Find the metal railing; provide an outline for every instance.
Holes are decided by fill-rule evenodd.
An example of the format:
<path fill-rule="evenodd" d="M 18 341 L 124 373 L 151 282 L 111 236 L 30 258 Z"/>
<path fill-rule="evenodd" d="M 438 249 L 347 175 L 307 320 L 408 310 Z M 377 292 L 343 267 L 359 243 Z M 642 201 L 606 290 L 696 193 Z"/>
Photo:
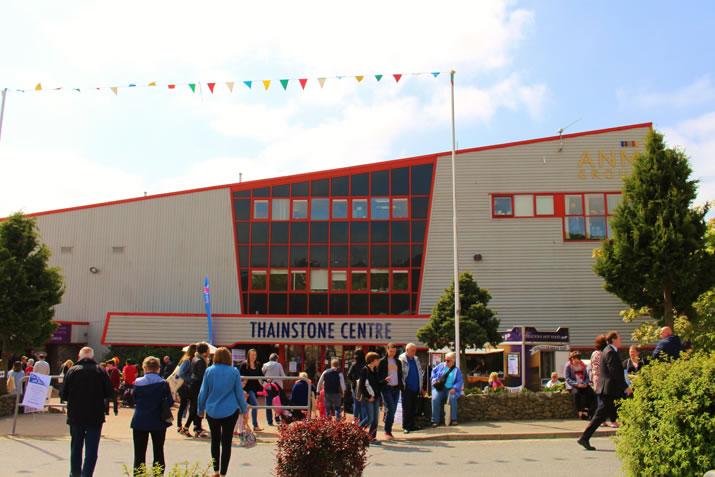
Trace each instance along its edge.
<path fill-rule="evenodd" d="M 21 380 L 17 395 L 14 409 L 12 431 L 10 435 L 13 436 L 17 435 L 16 432 L 16 428 L 18 412 L 18 407 L 26 407 L 24 404 L 20 403 L 20 399 L 22 392 L 20 392 L 24 387 L 23 385 L 29 380 L 29 376 L 24 376 Z M 55 404 L 46 402 L 43 408 L 56 407 L 63 408 L 68 405 L 59 403 Z M 51 380 L 54 379 L 58 379 L 64 377 L 61 375 L 52 375 L 48 376 Z M 50 393 L 48 390 L 48 396 Z"/>

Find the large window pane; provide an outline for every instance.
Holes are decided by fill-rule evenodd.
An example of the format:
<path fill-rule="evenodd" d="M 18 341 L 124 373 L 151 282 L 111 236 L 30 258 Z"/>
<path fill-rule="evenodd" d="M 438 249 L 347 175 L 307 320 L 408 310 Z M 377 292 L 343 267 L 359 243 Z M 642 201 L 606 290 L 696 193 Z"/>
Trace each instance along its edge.
<path fill-rule="evenodd" d="M 331 290 L 347 290 L 347 271 L 343 270 L 332 270 L 331 273 Z"/>
<path fill-rule="evenodd" d="M 285 222 L 281 222 L 277 223 L 271 223 L 271 243 L 276 244 L 288 243 L 289 237 L 290 224 Z"/>
<path fill-rule="evenodd" d="M 328 315 L 328 294 L 315 294 L 310 296 L 309 303 L 309 313 L 312 315 Z"/>
<path fill-rule="evenodd" d="M 290 199 L 272 199 L 272 220 L 276 221 L 283 220 L 289 220 L 290 216 Z"/>
<path fill-rule="evenodd" d="M 344 219 L 348 217 L 348 203 L 347 199 L 333 199 L 332 204 L 332 219 Z"/>
<path fill-rule="evenodd" d="M 389 271 L 386 269 L 370 269 L 370 290 L 373 292 L 389 292 Z"/>
<path fill-rule="evenodd" d="M 318 268 L 328 268 L 329 264 L 329 245 L 310 245 L 310 266 Z"/>
<path fill-rule="evenodd" d="M 409 167 L 404 167 L 402 168 L 392 169 L 391 174 L 391 186 L 392 192 L 390 193 L 394 196 L 401 195 L 409 195 Z"/>
<path fill-rule="evenodd" d="M 254 200 L 253 204 L 254 206 L 253 210 L 254 214 L 254 219 L 268 219 L 268 200 Z"/>
<path fill-rule="evenodd" d="M 330 308 L 329 313 L 332 315 L 348 315 L 348 295 L 345 293 L 330 293 Z"/>
<path fill-rule="evenodd" d="M 567 195 L 564 197 L 565 201 L 565 211 L 566 215 L 578 215 L 583 214 L 582 195 Z"/>
<path fill-rule="evenodd" d="M 310 290 L 313 292 L 319 292 L 328 291 L 328 270 L 310 270 Z"/>
<path fill-rule="evenodd" d="M 411 188 L 413 195 L 429 195 L 431 190 L 433 164 L 424 164 L 426 165 L 414 166 L 412 168 Z"/>
<path fill-rule="evenodd" d="M 271 269 L 269 277 L 270 289 L 272 291 L 288 291 L 288 270 L 282 269 Z"/>
<path fill-rule="evenodd" d="M 350 251 L 351 267 L 368 267 L 368 245 L 350 245 Z"/>
<path fill-rule="evenodd" d="M 385 315 L 389 314 L 389 295 L 376 295 L 370 294 L 370 315 Z"/>
<path fill-rule="evenodd" d="M 307 294 L 299 294 L 289 294 L 289 313 L 292 315 L 306 315 L 308 310 L 307 298 Z"/>
<path fill-rule="evenodd" d="M 244 190 L 240 191 L 236 191 L 231 195 L 235 198 L 246 198 L 246 197 L 250 198 L 251 196 L 251 190 Z"/>
<path fill-rule="evenodd" d="M 272 196 L 275 197 L 289 197 L 290 195 L 290 185 L 288 184 L 284 184 L 286 185 L 274 186 L 272 188 Z"/>
<path fill-rule="evenodd" d="M 371 245 L 371 267 L 389 267 L 389 245 Z"/>
<path fill-rule="evenodd" d="M 385 221 L 370 221 L 371 235 L 371 243 L 389 243 L 389 222 Z"/>
<path fill-rule="evenodd" d="M 371 177 L 371 195 L 382 195 L 386 196 L 390 194 L 389 189 L 389 170 L 384 170 L 382 171 L 372 172 Z"/>
<path fill-rule="evenodd" d="M 290 261 L 292 267 L 308 267 L 308 247 L 305 245 L 292 245 L 290 253 Z"/>
<path fill-rule="evenodd" d="M 264 245 L 252 245 L 251 248 L 251 267 L 268 267 L 268 247 Z"/>
<path fill-rule="evenodd" d="M 416 292 L 415 293 L 419 291 L 420 280 L 421 274 L 421 269 L 417 268 L 413 268 L 412 271 L 412 280 L 411 278 L 412 286 L 412 292 Z"/>
<path fill-rule="evenodd" d="M 250 205 L 251 201 L 247 199 L 238 199 L 234 201 L 234 216 L 235 220 L 250 220 Z"/>
<path fill-rule="evenodd" d="M 411 201 L 411 217 L 414 219 L 423 219 L 427 218 L 428 214 L 429 204 L 429 197 L 413 197 Z"/>
<path fill-rule="evenodd" d="M 407 291 L 409 288 L 409 274 L 407 270 L 393 270 L 393 282 L 392 286 L 393 290 L 400 291 Z"/>
<path fill-rule="evenodd" d="M 622 194 L 608 194 L 607 196 L 608 214 L 611 215 L 615 214 L 616 208 L 621 203 L 622 199 Z"/>
<path fill-rule="evenodd" d="M 249 273 L 248 269 L 241 269 L 240 272 L 240 283 L 241 291 L 244 292 L 248 291 L 249 285 Z"/>
<path fill-rule="evenodd" d="M 351 290 L 356 291 L 367 291 L 367 271 L 351 271 Z"/>
<path fill-rule="evenodd" d="M 288 301 L 286 293 L 271 293 L 269 296 L 269 313 L 272 315 L 283 315 L 287 314 Z"/>
<path fill-rule="evenodd" d="M 369 314 L 369 302 L 367 298 L 364 294 L 351 294 L 350 301 L 350 315 L 360 315 L 364 316 Z"/>
<path fill-rule="evenodd" d="M 352 199 L 352 217 L 356 219 L 363 219 L 367 218 L 367 199 Z"/>
<path fill-rule="evenodd" d="M 586 194 L 585 198 L 587 209 L 586 207 L 587 215 L 605 215 L 605 211 L 604 194 Z"/>
<path fill-rule="evenodd" d="M 291 289 L 297 291 L 306 290 L 307 286 L 307 276 L 306 271 L 292 271 L 291 276 L 292 274 L 291 281 Z"/>
<path fill-rule="evenodd" d="M 329 199 L 311 199 L 311 220 L 329 220 Z"/>
<path fill-rule="evenodd" d="M 331 178 L 331 196 L 349 196 L 349 176 L 342 176 L 344 177 Z"/>
<path fill-rule="evenodd" d="M 369 195 L 369 175 L 366 173 L 351 176 L 351 196 L 365 196 Z"/>
<path fill-rule="evenodd" d="M 347 243 L 349 235 L 349 222 L 330 222 L 330 237 L 331 243 Z"/>
<path fill-rule="evenodd" d="M 246 267 L 248 266 L 249 262 L 249 246 L 247 245 L 241 245 L 238 247 L 239 255 L 239 266 Z"/>
<path fill-rule="evenodd" d="M 391 245 L 391 266 L 395 267 L 406 266 L 410 266 L 410 245 Z"/>
<path fill-rule="evenodd" d="M 588 238 L 596 240 L 607 239 L 606 217 L 587 217 L 588 233 Z"/>
<path fill-rule="evenodd" d="M 308 211 L 307 210 L 308 206 L 307 204 L 307 200 L 293 200 L 293 208 L 292 219 L 306 219 L 308 215 Z"/>
<path fill-rule="evenodd" d="M 391 296 L 391 311 L 390 309 L 392 315 L 406 315 L 410 314 L 410 294 L 395 294 Z"/>
<path fill-rule="evenodd" d="M 565 217 L 564 220 L 565 232 L 565 236 L 566 240 L 581 240 L 585 239 L 585 228 L 584 217 Z"/>
<path fill-rule="evenodd" d="M 271 267 L 289 267 L 288 252 L 288 246 L 284 245 L 271 245 L 270 250 L 270 261 Z"/>
<path fill-rule="evenodd" d="M 386 197 L 382 198 L 371 198 L 371 218 L 374 220 L 386 220 L 390 219 L 390 199 Z"/>
<path fill-rule="evenodd" d="M 257 244 L 268 243 L 269 235 L 269 222 L 253 222 L 252 225 L 252 230 L 251 237 L 252 243 Z"/>
<path fill-rule="evenodd" d="M 251 293 L 249 300 L 249 313 L 252 314 L 264 315 L 267 314 L 267 293 Z"/>
<path fill-rule="evenodd" d="M 350 239 L 351 243 L 368 243 L 369 239 L 369 222 L 352 222 L 350 225 L 351 232 L 350 235 Z"/>
<path fill-rule="evenodd" d="M 412 252 L 411 259 L 412 267 L 422 267 L 422 262 L 423 250 L 424 246 L 420 244 L 418 245 L 412 245 Z"/>
<path fill-rule="evenodd" d="M 291 243 L 308 243 L 309 233 L 309 224 L 305 222 L 300 223 L 291 223 Z"/>
<path fill-rule="evenodd" d="M 426 225 L 426 221 L 412 221 L 412 242 L 422 243 L 425 241 Z"/>
<path fill-rule="evenodd" d="M 300 182 L 302 183 L 292 184 L 291 189 L 291 197 L 305 197 L 309 196 L 309 182 Z"/>
<path fill-rule="evenodd" d="M 400 221 L 398 222 L 391 222 L 391 243 L 410 243 L 410 223 L 407 221 Z"/>
<path fill-rule="evenodd" d="M 240 223 L 236 223 L 236 237 L 237 243 L 242 244 L 246 244 L 250 243 L 250 222 L 242 222 Z"/>
<path fill-rule="evenodd" d="M 270 188 L 268 187 L 264 187 L 262 188 L 254 189 L 253 192 L 253 196 L 254 198 L 259 197 L 269 197 L 270 195 Z"/>
<path fill-rule="evenodd" d="M 554 215 L 554 201 L 553 196 L 549 195 L 547 196 L 536 196 L 536 215 Z"/>
<path fill-rule="evenodd" d="M 310 222 L 311 239 L 311 243 L 329 243 L 329 233 L 330 225 L 327 221 L 325 222 Z"/>
<path fill-rule="evenodd" d="M 493 200 L 494 208 L 493 212 L 494 216 L 513 216 L 512 203 L 512 197 L 494 197 Z"/>
<path fill-rule="evenodd" d="M 396 199 L 392 199 L 392 218 L 408 218 L 408 206 L 409 202 L 407 198 L 398 198 Z"/>
<path fill-rule="evenodd" d="M 254 290 L 266 290 L 266 284 L 267 272 L 264 270 L 253 270 L 251 273 L 251 288 Z"/>
<path fill-rule="evenodd" d="M 320 180 L 316 180 L 312 181 L 311 186 L 311 195 L 314 197 L 325 197 L 329 196 L 329 191 L 330 183 L 329 179 L 322 179 Z"/>
<path fill-rule="evenodd" d="M 534 202 L 533 195 L 514 195 L 514 215 L 518 217 L 529 217 L 534 216 Z"/>
<path fill-rule="evenodd" d="M 348 254 L 348 245 L 331 245 L 330 247 L 331 251 L 330 262 L 331 267 L 349 267 Z"/>

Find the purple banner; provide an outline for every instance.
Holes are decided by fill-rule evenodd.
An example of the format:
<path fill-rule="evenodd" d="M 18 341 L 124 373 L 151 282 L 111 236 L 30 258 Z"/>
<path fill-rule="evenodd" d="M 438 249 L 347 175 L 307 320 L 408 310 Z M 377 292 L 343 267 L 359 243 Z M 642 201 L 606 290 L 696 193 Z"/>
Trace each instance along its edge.
<path fill-rule="evenodd" d="M 547 331 L 539 331 L 533 327 L 525 327 L 525 342 L 552 343 L 569 343 L 569 328 L 558 328 L 555 332 Z M 515 327 L 510 330 L 502 332 L 502 342 L 522 342 L 522 331 L 521 327 Z"/>
<path fill-rule="evenodd" d="M 48 340 L 48 343 L 63 344 L 67 344 L 71 343 L 71 338 L 72 324 L 60 323 L 56 329 L 53 336 Z"/>

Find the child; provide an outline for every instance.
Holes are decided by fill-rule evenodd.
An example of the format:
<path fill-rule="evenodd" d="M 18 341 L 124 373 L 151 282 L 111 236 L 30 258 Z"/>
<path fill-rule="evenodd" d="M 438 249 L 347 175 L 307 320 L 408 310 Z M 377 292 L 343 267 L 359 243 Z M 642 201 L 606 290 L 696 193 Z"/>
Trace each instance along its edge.
<path fill-rule="evenodd" d="M 318 416 L 323 418 L 326 414 L 325 398 L 324 394 L 324 390 L 320 390 L 319 396 L 317 400 L 317 406 Z"/>

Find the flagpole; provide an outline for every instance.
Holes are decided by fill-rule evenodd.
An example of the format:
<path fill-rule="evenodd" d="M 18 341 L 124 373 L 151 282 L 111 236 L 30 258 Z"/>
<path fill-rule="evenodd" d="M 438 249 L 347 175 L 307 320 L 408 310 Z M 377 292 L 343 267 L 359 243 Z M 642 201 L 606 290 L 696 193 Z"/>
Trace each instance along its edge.
<path fill-rule="evenodd" d="M 456 187 L 456 162 L 455 157 L 456 153 L 455 130 L 454 93 L 454 80 L 455 70 L 450 71 L 451 93 L 451 116 L 452 138 L 452 197 L 453 219 L 454 278 L 455 302 L 455 349 L 456 355 L 455 364 L 459 369 L 460 365 L 460 326 L 459 322 L 461 311 L 461 306 L 459 282 L 458 253 L 457 218 Z"/>
<path fill-rule="evenodd" d="M 4 88 L 2 92 L 2 104 L 0 107 L 0 138 L 1 140 L 2 132 L 2 128 L 4 115 L 4 111 L 7 92 L 7 88 Z"/>

